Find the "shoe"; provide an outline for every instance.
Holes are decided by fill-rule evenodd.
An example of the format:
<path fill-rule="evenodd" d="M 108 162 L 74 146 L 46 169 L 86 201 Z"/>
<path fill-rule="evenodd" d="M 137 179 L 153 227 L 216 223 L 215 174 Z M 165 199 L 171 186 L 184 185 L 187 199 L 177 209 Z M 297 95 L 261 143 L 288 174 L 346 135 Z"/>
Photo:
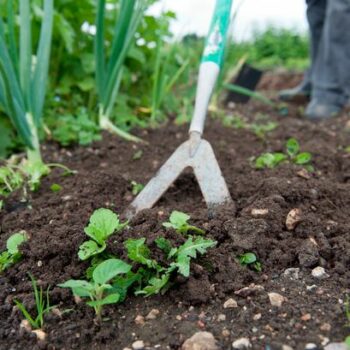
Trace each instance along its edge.
<path fill-rule="evenodd" d="M 338 105 L 328 104 L 319 100 L 315 99 L 312 99 L 312 100 L 308 105 L 305 111 L 305 114 L 306 118 L 312 121 L 319 121 L 328 119 L 336 116 L 341 112 L 342 108 L 342 107 Z"/>
<path fill-rule="evenodd" d="M 302 101 L 309 100 L 311 94 L 312 86 L 310 82 L 307 82 L 303 81 L 297 86 L 295 88 L 283 90 L 280 92 L 278 96 L 280 100 L 287 102 L 297 102 Z"/>

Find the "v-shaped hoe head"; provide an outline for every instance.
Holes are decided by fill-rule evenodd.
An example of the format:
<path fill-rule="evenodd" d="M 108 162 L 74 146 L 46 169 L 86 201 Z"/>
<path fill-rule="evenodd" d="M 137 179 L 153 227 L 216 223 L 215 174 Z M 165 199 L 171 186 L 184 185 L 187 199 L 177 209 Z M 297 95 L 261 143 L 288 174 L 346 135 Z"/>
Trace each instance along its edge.
<path fill-rule="evenodd" d="M 126 212 L 126 216 L 130 218 L 143 209 L 151 208 L 160 198 L 180 175 L 185 168 L 191 167 L 193 170 L 207 205 L 210 215 L 214 215 L 216 208 L 233 202 L 211 146 L 207 141 L 199 138 L 195 141 L 191 139 L 181 144 L 159 170 L 157 174 L 152 178 L 141 192 L 130 205 Z"/>

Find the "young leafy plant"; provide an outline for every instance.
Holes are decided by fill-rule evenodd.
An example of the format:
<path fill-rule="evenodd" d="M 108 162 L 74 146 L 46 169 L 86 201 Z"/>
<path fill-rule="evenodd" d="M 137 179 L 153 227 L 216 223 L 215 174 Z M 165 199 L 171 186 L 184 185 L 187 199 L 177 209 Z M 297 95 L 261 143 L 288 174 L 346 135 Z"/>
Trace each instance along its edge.
<path fill-rule="evenodd" d="M 262 268 L 261 264 L 258 260 L 255 254 L 250 252 L 247 252 L 240 256 L 239 257 L 239 261 L 242 266 L 247 266 L 251 267 L 258 272 L 261 272 Z"/>
<path fill-rule="evenodd" d="M 139 183 L 135 182 L 137 181 L 132 181 L 131 183 L 132 189 L 132 193 L 135 197 L 137 195 L 143 190 L 144 186 L 143 184 Z"/>
<path fill-rule="evenodd" d="M 28 240 L 27 234 L 24 232 L 20 232 L 22 233 L 16 233 L 10 236 L 6 242 L 6 246 L 7 250 L 1 253 L 0 256 L 0 272 L 2 272 L 6 269 L 20 260 L 22 256 L 21 252 L 19 250 L 19 246 L 24 242 Z"/>
<path fill-rule="evenodd" d="M 28 176 L 34 187 L 39 182 L 41 177 L 49 172 L 49 168 L 42 162 L 38 133 L 41 123 L 45 98 L 49 63 L 54 10 L 53 5 L 53 0 L 44 0 L 43 14 L 38 46 L 34 62 L 32 53 L 31 17 L 29 0 L 20 0 L 19 5 L 19 50 L 17 51 L 14 8 L 13 1 L 8 1 L 8 18 L 5 31 L 5 25 L 0 16 L 0 105 L 11 120 L 26 147 L 27 159 L 21 164 L 22 172 Z"/>
<path fill-rule="evenodd" d="M 106 240 L 114 233 L 120 231 L 127 226 L 127 222 L 121 223 L 119 219 L 118 215 L 111 211 L 110 209 L 101 208 L 94 211 L 90 218 L 89 225 L 85 227 L 84 231 L 91 239 L 87 241 L 80 245 L 78 255 L 81 260 L 86 260 L 91 257 L 98 254 L 102 253 L 106 248 Z"/>
<path fill-rule="evenodd" d="M 104 33 L 105 24 L 104 21 L 106 6 L 106 0 L 98 0 L 98 5 L 96 20 L 96 32 L 94 46 L 96 69 L 96 81 L 99 109 L 99 124 L 101 128 L 118 135 L 129 141 L 140 141 L 140 139 L 120 129 L 111 122 L 110 117 L 117 98 L 120 84 L 123 72 L 123 65 L 129 49 L 133 41 L 147 4 L 147 0 L 120 0 L 120 5 L 119 12 L 114 31 L 110 57 L 107 62 L 105 57 L 104 44 L 105 40 Z"/>
<path fill-rule="evenodd" d="M 49 295 L 49 287 L 46 292 L 46 297 L 44 300 L 44 294 L 41 286 L 39 291 L 37 283 L 33 276 L 29 274 L 34 292 L 36 308 L 36 318 L 32 317 L 24 305 L 24 304 L 17 300 L 15 300 L 15 303 L 26 319 L 34 329 L 42 329 L 44 322 L 44 315 L 48 313 L 55 306 L 50 306 Z"/>
<path fill-rule="evenodd" d="M 89 298 L 88 305 L 94 308 L 97 318 L 101 320 L 102 309 L 104 305 L 118 303 L 121 299 L 121 294 L 115 290 L 110 282 L 118 276 L 128 274 L 131 269 L 130 265 L 118 259 L 109 259 L 99 264 L 95 269 L 94 269 L 91 282 L 84 280 L 69 280 L 57 286 L 64 288 L 71 288 L 74 295 L 84 298 Z"/>
<path fill-rule="evenodd" d="M 192 225 L 188 224 L 188 220 L 190 219 L 190 216 L 182 212 L 177 211 L 173 211 L 171 214 L 168 222 L 163 223 L 163 226 L 167 228 L 171 228 L 175 229 L 178 233 L 182 234 L 186 234 L 190 231 L 191 231 L 197 234 L 203 234 L 206 232 L 205 231 Z"/>
<path fill-rule="evenodd" d="M 255 166 L 257 169 L 270 168 L 274 168 L 284 162 L 287 161 L 291 162 L 297 165 L 301 165 L 306 166 L 306 169 L 312 171 L 313 168 L 310 164 L 312 157 L 310 153 L 304 152 L 300 153 L 300 146 L 298 142 L 295 138 L 290 138 L 286 144 L 286 154 L 278 152 L 274 153 L 265 153 L 258 157 L 255 161 Z"/>

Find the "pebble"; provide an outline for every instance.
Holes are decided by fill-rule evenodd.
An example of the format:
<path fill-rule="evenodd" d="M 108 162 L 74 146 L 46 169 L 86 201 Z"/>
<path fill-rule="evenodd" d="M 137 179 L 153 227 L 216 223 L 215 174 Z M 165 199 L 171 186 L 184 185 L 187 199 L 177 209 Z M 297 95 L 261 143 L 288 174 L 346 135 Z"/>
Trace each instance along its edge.
<path fill-rule="evenodd" d="M 230 335 L 230 331 L 226 329 L 223 329 L 222 334 L 223 337 L 229 337 Z"/>
<path fill-rule="evenodd" d="M 145 320 L 143 316 L 141 315 L 137 315 L 135 318 L 135 324 L 139 325 L 143 325 L 145 324 Z"/>
<path fill-rule="evenodd" d="M 299 279 L 300 268 L 289 268 L 285 270 L 283 274 L 284 277 L 287 277 L 293 280 L 295 280 Z"/>
<path fill-rule="evenodd" d="M 247 338 L 242 338 L 238 339 L 232 343 L 232 348 L 235 349 L 241 350 L 248 349 L 252 347 L 250 340 Z"/>
<path fill-rule="evenodd" d="M 224 308 L 237 308 L 238 306 L 238 305 L 235 299 L 231 298 L 227 300 L 226 300 L 224 304 L 223 305 Z"/>
<path fill-rule="evenodd" d="M 291 346 L 287 345 L 282 345 L 282 350 L 293 350 L 293 348 Z"/>
<path fill-rule="evenodd" d="M 318 348 L 316 344 L 312 343 L 309 343 L 305 345 L 305 350 L 316 350 Z"/>
<path fill-rule="evenodd" d="M 324 268 L 320 266 L 319 266 L 315 268 L 314 268 L 311 273 L 314 278 L 321 279 L 325 279 L 329 277 L 329 276 L 326 272 Z"/>
<path fill-rule="evenodd" d="M 253 320 L 256 321 L 261 319 L 262 315 L 261 313 L 257 313 L 259 314 L 255 314 L 253 317 Z"/>
<path fill-rule="evenodd" d="M 29 332 L 32 330 L 31 327 L 30 323 L 25 319 L 23 319 L 20 324 L 20 328 L 22 328 Z"/>
<path fill-rule="evenodd" d="M 264 216 L 266 216 L 269 212 L 269 210 L 267 209 L 257 209 L 255 208 L 251 210 L 251 215 L 255 217 Z"/>
<path fill-rule="evenodd" d="M 240 296 L 245 297 L 252 295 L 258 294 L 264 291 L 264 287 L 260 285 L 256 285 L 253 283 L 246 287 L 245 287 L 237 291 L 235 291 L 235 294 Z"/>
<path fill-rule="evenodd" d="M 301 319 L 303 321 L 307 321 L 311 320 L 311 314 L 308 313 L 303 315 L 302 314 Z"/>
<path fill-rule="evenodd" d="M 285 300 L 285 298 L 281 295 L 277 293 L 271 292 L 272 293 L 268 293 L 268 295 L 271 305 L 277 307 L 281 307 L 283 303 Z"/>
<path fill-rule="evenodd" d="M 298 223 L 301 222 L 301 210 L 298 208 L 293 208 L 288 214 L 286 220 L 286 226 L 289 231 L 290 231 L 294 230 Z"/>
<path fill-rule="evenodd" d="M 198 332 L 184 342 L 181 348 L 181 350 L 219 350 L 219 347 L 218 347 L 215 339 L 212 333 L 206 332 Z"/>
<path fill-rule="evenodd" d="M 144 349 L 145 346 L 143 341 L 142 340 L 139 340 L 135 341 L 132 345 L 132 349 L 136 350 L 140 350 Z"/>
<path fill-rule="evenodd" d="M 347 350 L 350 348 L 344 343 L 330 343 L 324 347 L 324 350 Z"/>
<path fill-rule="evenodd" d="M 152 309 L 148 314 L 146 317 L 147 320 L 153 320 L 157 318 L 160 313 L 161 312 L 157 309 Z"/>
<path fill-rule="evenodd" d="M 321 325 L 320 328 L 321 331 L 329 332 L 331 329 L 331 325 L 329 323 L 325 323 Z"/>
<path fill-rule="evenodd" d="M 217 321 L 220 322 L 222 322 L 226 320 L 226 315 L 224 314 L 219 314 L 217 317 Z"/>

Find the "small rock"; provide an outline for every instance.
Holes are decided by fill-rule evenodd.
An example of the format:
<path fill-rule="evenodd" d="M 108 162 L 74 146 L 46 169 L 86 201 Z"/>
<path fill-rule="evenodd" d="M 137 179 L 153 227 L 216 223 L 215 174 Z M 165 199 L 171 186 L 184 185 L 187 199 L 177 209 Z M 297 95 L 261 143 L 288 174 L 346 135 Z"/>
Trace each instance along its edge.
<path fill-rule="evenodd" d="M 319 266 L 315 268 L 314 268 L 311 273 L 314 278 L 321 279 L 325 279 L 329 277 L 329 276 L 326 272 L 324 268 L 320 266 Z"/>
<path fill-rule="evenodd" d="M 146 317 L 147 320 L 153 320 L 157 318 L 157 317 L 160 313 L 161 312 L 157 309 L 152 309 Z"/>
<path fill-rule="evenodd" d="M 82 302 L 82 298 L 76 295 L 73 296 L 75 297 L 73 297 L 76 304 L 78 304 Z"/>
<path fill-rule="evenodd" d="M 311 320 L 311 314 L 308 313 L 303 315 L 302 314 L 301 319 L 303 321 L 307 321 Z"/>
<path fill-rule="evenodd" d="M 223 338 L 224 336 L 225 338 L 230 336 L 230 331 L 226 329 L 223 329 L 222 334 Z"/>
<path fill-rule="evenodd" d="M 228 301 L 227 299 L 223 305 L 224 308 L 237 308 L 238 306 L 237 302 L 233 298 L 229 298 Z"/>
<path fill-rule="evenodd" d="M 262 315 L 261 313 L 257 313 L 259 314 L 255 314 L 253 317 L 253 320 L 256 321 L 261 319 Z"/>
<path fill-rule="evenodd" d="M 331 329 L 331 325 L 328 323 L 324 323 L 320 326 L 320 330 L 322 331 L 329 332 Z"/>
<path fill-rule="evenodd" d="M 145 346 L 143 341 L 142 340 L 139 340 L 135 341 L 132 345 L 132 349 L 136 350 L 140 350 L 144 349 Z"/>
<path fill-rule="evenodd" d="M 255 217 L 264 216 L 266 216 L 269 212 L 269 210 L 267 209 L 257 209 L 255 208 L 251 210 L 251 215 Z"/>
<path fill-rule="evenodd" d="M 176 318 L 176 320 L 181 321 L 182 321 L 182 316 L 181 315 L 177 315 Z"/>
<path fill-rule="evenodd" d="M 344 343 L 330 343 L 324 347 L 324 350 L 349 350 L 349 347 Z"/>
<path fill-rule="evenodd" d="M 286 226 L 289 231 L 295 230 L 294 229 L 301 220 L 301 210 L 298 208 L 293 208 L 288 214 L 286 220 Z"/>
<path fill-rule="evenodd" d="M 318 287 L 316 285 L 312 285 L 310 286 L 306 286 L 307 291 L 312 291 Z"/>
<path fill-rule="evenodd" d="M 34 333 L 37 337 L 39 340 L 43 341 L 45 340 L 47 335 L 44 331 L 40 329 L 35 329 L 37 330 L 33 330 L 32 333 Z"/>
<path fill-rule="evenodd" d="M 263 290 L 264 292 L 264 287 L 260 285 L 256 285 L 253 283 L 246 287 L 245 287 L 237 291 L 235 291 L 235 294 L 243 297 L 247 297 L 248 296 L 257 294 L 262 292 Z"/>
<path fill-rule="evenodd" d="M 248 349 L 252 347 L 250 340 L 247 338 L 242 338 L 238 339 L 232 343 L 232 348 L 235 349 L 241 350 Z"/>
<path fill-rule="evenodd" d="M 318 348 L 316 344 L 312 343 L 309 343 L 305 345 L 305 350 L 317 350 Z"/>
<path fill-rule="evenodd" d="M 224 314 L 219 314 L 217 317 L 217 321 L 220 322 L 222 322 L 226 320 L 226 315 Z"/>
<path fill-rule="evenodd" d="M 271 305 L 277 307 L 281 307 L 284 301 L 285 301 L 285 297 L 277 293 L 271 292 L 272 293 L 268 293 L 269 298 Z"/>
<path fill-rule="evenodd" d="M 39 267 L 42 267 L 43 265 L 43 263 L 40 259 L 37 263 L 38 268 Z"/>
<path fill-rule="evenodd" d="M 282 350 L 293 350 L 293 348 L 288 345 L 282 345 Z"/>
<path fill-rule="evenodd" d="M 124 348 L 122 349 L 124 350 L 133 350 L 130 348 L 126 347 Z"/>
<path fill-rule="evenodd" d="M 311 178 L 309 177 L 311 177 L 309 172 L 305 169 L 304 168 L 299 171 L 297 173 L 298 176 L 307 180 Z"/>
<path fill-rule="evenodd" d="M 56 307 L 52 309 L 51 312 L 55 315 L 61 318 L 62 317 L 62 313 L 61 310 L 60 310 Z"/>
<path fill-rule="evenodd" d="M 142 315 L 138 315 L 136 316 L 134 321 L 136 325 L 141 325 L 141 326 L 145 324 L 145 320 L 143 316 Z"/>
<path fill-rule="evenodd" d="M 219 348 L 216 343 L 216 341 L 214 337 L 211 333 L 207 332 L 197 332 L 190 338 L 186 340 L 183 344 L 181 348 L 181 350 L 219 350 Z"/>
<path fill-rule="evenodd" d="M 293 280 L 295 280 L 299 279 L 300 268 L 289 268 L 285 270 L 283 274 L 284 277 L 287 277 Z"/>

